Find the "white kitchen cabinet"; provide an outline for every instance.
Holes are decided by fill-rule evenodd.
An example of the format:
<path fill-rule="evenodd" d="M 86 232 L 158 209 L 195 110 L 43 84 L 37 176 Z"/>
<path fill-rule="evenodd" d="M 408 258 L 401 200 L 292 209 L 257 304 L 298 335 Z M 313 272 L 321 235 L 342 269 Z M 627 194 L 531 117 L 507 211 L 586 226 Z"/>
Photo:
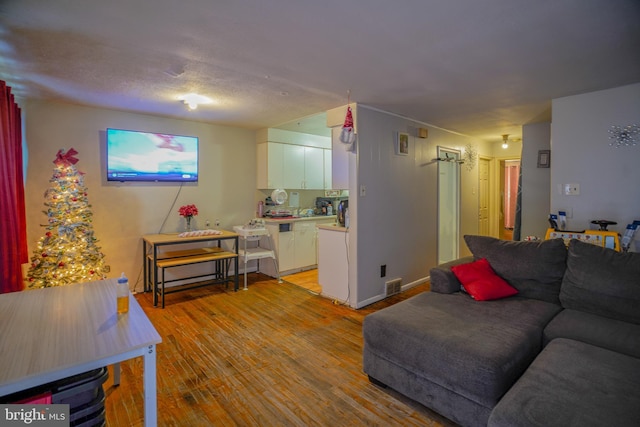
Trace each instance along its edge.
<path fill-rule="evenodd" d="M 295 236 L 293 231 L 286 232 L 279 232 L 278 245 L 279 259 L 278 257 L 280 271 L 285 271 L 297 268 L 296 261 L 296 253 Z"/>
<path fill-rule="evenodd" d="M 304 189 L 319 189 L 321 190 L 325 188 L 324 167 L 324 149 L 315 147 L 304 147 Z"/>
<path fill-rule="evenodd" d="M 348 232 L 346 228 L 333 226 L 335 227 L 320 227 L 318 231 L 318 280 L 322 289 L 321 293 L 323 296 L 341 301 L 347 301 L 349 295 L 348 272 L 349 268 L 348 261 Z"/>
<path fill-rule="evenodd" d="M 330 217 L 298 220 L 289 222 L 285 221 L 269 222 L 266 225 L 271 235 L 275 250 L 277 254 L 279 270 L 280 274 L 287 274 L 316 267 L 318 261 L 317 248 L 318 231 L 317 226 L 321 224 L 335 223 L 335 216 Z M 270 276 L 276 277 L 276 273 L 272 263 L 265 263 L 263 267 L 261 263 L 261 271 Z M 280 231 L 280 224 L 290 224 L 290 231 Z"/>
<path fill-rule="evenodd" d="M 295 246 L 295 258 L 294 263 L 296 268 L 302 269 L 306 267 L 314 266 L 317 262 L 316 253 L 317 238 L 316 223 L 311 221 L 302 221 L 293 223 Z"/>
<path fill-rule="evenodd" d="M 257 143 L 257 189 L 273 189 L 277 188 L 292 189 L 316 189 L 320 190 L 331 187 L 325 187 L 326 180 L 325 175 L 325 151 L 331 151 L 321 148 L 290 144 L 285 144 L 274 142 Z"/>
<path fill-rule="evenodd" d="M 283 144 L 284 170 L 283 174 L 284 178 L 284 188 L 291 189 L 304 189 L 305 171 L 305 147 L 299 145 Z"/>
<path fill-rule="evenodd" d="M 289 188 L 284 186 L 284 148 L 285 144 L 270 142 L 257 144 L 257 189 Z"/>
<path fill-rule="evenodd" d="M 277 259 L 279 272 L 289 271 L 295 269 L 295 242 L 293 229 L 290 231 L 280 231 L 279 223 L 269 223 L 265 225 L 271 236 L 271 240 L 274 249 L 277 255 Z M 277 275 L 273 263 L 264 263 L 264 265 L 261 264 L 261 271 L 266 274 L 272 277 L 277 277 Z M 269 247 L 269 240 L 264 236 L 259 244 L 263 247 Z"/>
<path fill-rule="evenodd" d="M 323 155 L 324 153 L 324 189 L 333 189 L 332 180 L 332 150 L 325 149 Z"/>

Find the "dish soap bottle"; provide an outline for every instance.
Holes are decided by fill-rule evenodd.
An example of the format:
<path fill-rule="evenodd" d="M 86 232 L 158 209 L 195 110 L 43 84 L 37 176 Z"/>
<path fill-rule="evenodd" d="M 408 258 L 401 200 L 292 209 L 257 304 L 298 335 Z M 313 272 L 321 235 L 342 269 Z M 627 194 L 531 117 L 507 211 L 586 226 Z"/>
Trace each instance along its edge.
<path fill-rule="evenodd" d="M 128 280 L 124 272 L 123 272 L 117 282 L 117 313 L 122 314 L 127 313 L 129 309 L 129 285 Z"/>

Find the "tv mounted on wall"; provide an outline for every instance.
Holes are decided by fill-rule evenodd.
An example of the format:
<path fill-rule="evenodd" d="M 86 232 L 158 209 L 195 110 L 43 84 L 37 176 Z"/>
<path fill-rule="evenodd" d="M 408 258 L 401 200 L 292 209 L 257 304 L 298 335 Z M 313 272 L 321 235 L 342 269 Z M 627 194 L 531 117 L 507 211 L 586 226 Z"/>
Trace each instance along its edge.
<path fill-rule="evenodd" d="M 114 181 L 198 182 L 198 138 L 193 136 L 184 136 L 107 128 L 106 132 L 107 172 L 107 181 Z"/>

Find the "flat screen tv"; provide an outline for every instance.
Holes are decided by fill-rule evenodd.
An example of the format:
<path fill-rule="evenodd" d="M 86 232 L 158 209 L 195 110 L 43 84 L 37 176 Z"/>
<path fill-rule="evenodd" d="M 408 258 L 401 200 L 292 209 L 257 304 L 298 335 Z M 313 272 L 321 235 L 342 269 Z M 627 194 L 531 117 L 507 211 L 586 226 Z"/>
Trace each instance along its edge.
<path fill-rule="evenodd" d="M 198 182 L 198 138 L 191 136 L 182 136 L 159 133 L 114 129 L 108 128 L 106 132 L 107 172 L 107 181 L 114 181 L 193 182 Z"/>

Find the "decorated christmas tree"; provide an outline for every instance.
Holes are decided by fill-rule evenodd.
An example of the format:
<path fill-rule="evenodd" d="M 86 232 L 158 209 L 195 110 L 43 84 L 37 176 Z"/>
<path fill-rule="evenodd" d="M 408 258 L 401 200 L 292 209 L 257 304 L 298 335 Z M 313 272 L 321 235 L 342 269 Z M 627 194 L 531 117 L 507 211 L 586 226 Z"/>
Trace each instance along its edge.
<path fill-rule="evenodd" d="M 76 169 L 75 165 L 79 160 L 74 156 L 79 153 L 71 147 L 66 154 L 62 148 L 56 155 L 54 173 L 50 180 L 51 186 L 44 194 L 48 223 L 42 226 L 47 230 L 44 236 L 39 240 L 31 258 L 31 264 L 27 276 L 30 288 L 52 287 L 105 279 L 110 267 L 104 263 L 104 256 L 97 245 L 97 240 L 94 236 L 92 221 L 93 214 L 87 196 L 87 189 L 84 185 L 84 174 Z"/>

